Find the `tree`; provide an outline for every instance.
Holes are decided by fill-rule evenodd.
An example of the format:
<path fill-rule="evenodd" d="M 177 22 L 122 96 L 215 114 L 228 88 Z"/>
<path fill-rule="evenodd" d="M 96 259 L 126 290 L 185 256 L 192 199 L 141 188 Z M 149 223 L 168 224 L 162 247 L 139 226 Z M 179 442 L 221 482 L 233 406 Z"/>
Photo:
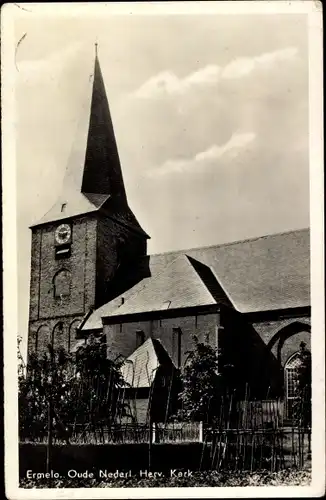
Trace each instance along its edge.
<path fill-rule="evenodd" d="M 87 344 L 78 351 L 75 363 L 76 375 L 73 385 L 73 396 L 70 401 L 78 400 L 78 411 L 75 410 L 75 416 L 76 422 L 85 423 L 87 420 L 93 424 L 100 421 L 104 421 L 109 425 L 115 422 L 123 415 L 125 410 L 124 403 L 120 398 L 124 382 L 120 370 L 120 365 L 107 358 L 106 345 L 99 342 L 92 335 L 88 340 Z"/>
<path fill-rule="evenodd" d="M 40 355 L 30 354 L 27 372 L 24 376 L 20 365 L 19 371 L 19 429 L 21 438 L 32 438 L 45 436 L 48 425 L 48 410 L 50 399 L 52 404 L 52 419 L 54 430 L 67 440 L 69 435 L 68 428 L 77 424 L 87 424 L 94 425 L 105 420 L 105 425 L 111 425 L 123 411 L 122 405 L 119 398 L 119 390 L 124 383 L 118 366 L 107 358 L 105 346 L 92 337 L 89 342 L 78 351 L 76 355 L 68 353 L 62 348 L 55 350 L 49 345 L 48 351 Z"/>
<path fill-rule="evenodd" d="M 180 413 L 181 417 L 188 420 L 203 421 L 210 423 L 217 417 L 223 385 L 223 381 L 221 375 L 218 371 L 218 359 L 219 357 L 218 350 L 205 343 L 201 343 L 194 335 L 194 348 L 189 354 L 182 378 L 183 385 L 183 389 L 180 395 L 182 406 Z"/>

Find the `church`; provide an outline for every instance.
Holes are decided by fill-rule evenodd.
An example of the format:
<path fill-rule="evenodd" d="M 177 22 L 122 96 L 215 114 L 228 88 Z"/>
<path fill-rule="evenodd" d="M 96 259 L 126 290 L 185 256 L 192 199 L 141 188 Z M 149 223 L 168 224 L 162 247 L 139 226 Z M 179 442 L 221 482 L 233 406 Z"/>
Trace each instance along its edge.
<path fill-rule="evenodd" d="M 253 397 L 266 398 L 266 389 L 271 398 L 284 398 L 285 408 L 290 408 L 294 395 L 295 367 L 301 345 L 310 350 L 310 242 L 309 228 L 211 246 L 151 255 L 147 255 L 147 242 L 149 238 L 129 206 L 108 102 L 98 57 L 96 53 L 87 118 L 80 124 L 68 162 L 61 194 L 54 206 L 31 227 L 32 239 L 28 353 L 42 353 L 50 342 L 54 348 L 61 346 L 74 353 L 92 334 L 106 343 L 108 356 L 125 361 L 121 369 L 128 385 L 143 392 L 144 401 L 148 396 L 148 391 L 160 372 L 163 380 L 174 369 L 183 369 L 193 345 L 193 336 L 219 349 L 221 365 L 234 367 L 232 374 L 234 387 L 248 383 Z"/>

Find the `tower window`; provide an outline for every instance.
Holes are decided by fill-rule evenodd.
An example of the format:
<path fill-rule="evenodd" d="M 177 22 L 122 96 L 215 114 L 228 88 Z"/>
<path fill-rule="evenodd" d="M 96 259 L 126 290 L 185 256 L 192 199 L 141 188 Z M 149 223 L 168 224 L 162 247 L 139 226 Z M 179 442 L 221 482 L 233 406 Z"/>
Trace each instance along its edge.
<path fill-rule="evenodd" d="M 55 258 L 56 260 L 69 258 L 71 254 L 71 246 L 69 243 L 65 245 L 61 245 L 60 247 L 56 247 L 55 250 Z"/>
<path fill-rule="evenodd" d="M 67 270 L 61 270 L 55 275 L 53 280 L 54 290 L 54 296 L 55 298 L 59 298 L 66 297 L 70 295 L 71 283 L 71 273 Z"/>

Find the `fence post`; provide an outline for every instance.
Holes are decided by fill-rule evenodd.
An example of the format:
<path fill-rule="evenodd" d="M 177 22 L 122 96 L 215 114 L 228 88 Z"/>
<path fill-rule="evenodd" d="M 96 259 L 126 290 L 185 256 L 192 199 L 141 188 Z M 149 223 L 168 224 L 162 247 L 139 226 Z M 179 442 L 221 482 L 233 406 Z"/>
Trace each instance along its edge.
<path fill-rule="evenodd" d="M 151 471 L 152 463 L 152 442 L 153 436 L 152 427 L 153 427 L 151 415 L 150 413 L 149 420 L 149 437 L 148 456 L 148 470 Z"/>
<path fill-rule="evenodd" d="M 53 368 L 54 360 L 53 346 L 49 346 L 50 360 L 50 386 L 48 404 L 48 411 L 47 434 L 47 444 L 46 467 L 46 473 L 50 473 L 52 465 L 52 458 L 53 436 L 53 403 L 52 399 L 53 381 L 54 372 Z"/>
<path fill-rule="evenodd" d="M 203 421 L 200 421 L 199 424 L 199 440 L 200 442 L 204 442 L 204 425 Z"/>
<path fill-rule="evenodd" d="M 156 443 L 157 441 L 157 429 L 156 424 L 157 426 L 156 422 L 153 422 L 150 431 L 152 434 L 152 443 Z"/>
<path fill-rule="evenodd" d="M 46 466 L 46 472 L 49 473 L 51 472 L 52 460 L 52 408 L 52 397 L 50 394 L 49 398 L 48 407 L 48 419 L 47 440 L 47 447 Z"/>
<path fill-rule="evenodd" d="M 311 458 L 311 430 L 309 427 L 307 430 L 308 445 L 307 458 L 309 461 Z"/>

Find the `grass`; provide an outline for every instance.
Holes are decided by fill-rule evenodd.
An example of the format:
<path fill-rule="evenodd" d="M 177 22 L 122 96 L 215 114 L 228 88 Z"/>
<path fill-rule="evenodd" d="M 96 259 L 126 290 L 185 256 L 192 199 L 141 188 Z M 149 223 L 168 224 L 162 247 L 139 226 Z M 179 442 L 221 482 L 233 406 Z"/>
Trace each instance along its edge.
<path fill-rule="evenodd" d="M 272 473 L 269 471 L 264 470 L 252 472 L 243 471 L 239 472 L 229 471 L 220 472 L 214 471 L 193 471 L 191 477 L 167 477 L 139 479 L 137 475 L 123 479 L 107 479 L 103 480 L 97 479 L 70 479 L 52 480 L 52 483 L 45 479 L 36 481 L 24 479 L 20 481 L 20 488 L 109 488 L 162 487 L 228 487 L 239 486 L 243 487 L 250 486 L 305 486 L 310 484 L 311 480 L 311 469 L 305 469 L 301 470 L 293 468 L 289 468 L 281 471 Z"/>

